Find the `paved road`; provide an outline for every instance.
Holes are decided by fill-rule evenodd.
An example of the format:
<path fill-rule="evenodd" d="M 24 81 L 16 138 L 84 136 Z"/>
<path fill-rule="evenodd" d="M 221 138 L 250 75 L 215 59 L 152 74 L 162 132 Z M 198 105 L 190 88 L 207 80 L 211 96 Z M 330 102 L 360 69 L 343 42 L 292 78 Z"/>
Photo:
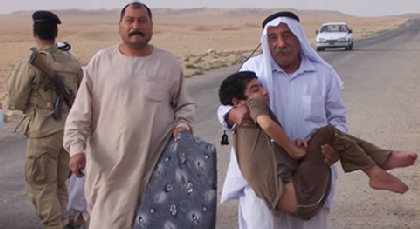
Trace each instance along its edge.
<path fill-rule="evenodd" d="M 356 42 L 353 51 L 325 51 L 320 54 L 335 67 L 345 84 L 343 97 L 348 109 L 348 127 L 351 134 L 364 138 L 385 147 L 420 151 L 419 139 L 420 135 L 420 104 L 417 100 L 420 96 L 420 76 L 420 20 L 415 20 L 410 26 L 373 38 Z M 329 221 L 330 229 L 347 229 L 376 228 L 385 229 L 420 228 L 419 183 L 418 165 L 411 168 L 392 172 L 409 184 L 411 191 L 402 196 L 382 191 L 372 191 L 368 186 L 366 177 L 360 172 L 344 174 L 340 171 L 337 193 L 333 210 Z M 19 134 L 0 135 L 0 229 L 41 229 L 32 206 L 24 190 L 23 168 L 26 142 Z M 229 147 L 219 146 L 221 130 L 216 118 L 216 111 L 218 106 L 217 89 L 223 78 L 236 70 L 238 66 L 212 71 L 205 75 L 188 79 L 189 88 L 197 104 L 197 117 L 196 134 L 206 140 L 216 145 L 218 150 L 219 190 L 220 194 L 229 159 Z M 218 206 L 218 229 L 237 229 L 236 201 Z M 13 128 L 10 123 L 7 128 Z"/>

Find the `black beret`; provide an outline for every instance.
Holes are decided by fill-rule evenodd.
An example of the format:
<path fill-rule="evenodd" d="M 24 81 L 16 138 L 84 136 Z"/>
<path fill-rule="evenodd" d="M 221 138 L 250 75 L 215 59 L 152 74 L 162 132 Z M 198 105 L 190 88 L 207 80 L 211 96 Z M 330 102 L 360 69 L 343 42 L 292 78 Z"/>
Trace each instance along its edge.
<path fill-rule="evenodd" d="M 280 11 L 282 12 L 278 12 L 267 17 L 263 22 L 262 26 L 263 28 L 271 21 L 277 18 L 282 17 L 288 17 L 297 21 L 300 22 L 300 21 L 299 17 L 295 14 L 289 11 Z"/>
<path fill-rule="evenodd" d="M 33 13 L 32 18 L 34 23 L 48 23 L 61 24 L 61 22 L 57 15 L 49 11 L 41 10 Z"/>

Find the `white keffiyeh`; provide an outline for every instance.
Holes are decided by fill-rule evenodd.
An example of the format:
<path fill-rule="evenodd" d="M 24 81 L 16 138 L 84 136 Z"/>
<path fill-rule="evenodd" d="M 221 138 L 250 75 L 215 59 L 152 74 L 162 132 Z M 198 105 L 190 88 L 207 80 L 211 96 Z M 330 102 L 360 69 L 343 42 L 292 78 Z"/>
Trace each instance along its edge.
<path fill-rule="evenodd" d="M 75 55 L 71 49 L 71 47 L 69 43 L 65 42 L 57 42 L 57 48 L 61 50 L 65 51 L 69 54 L 75 57 Z"/>
<path fill-rule="evenodd" d="M 278 17 L 265 25 L 261 38 L 261 42 L 263 50 L 263 61 L 264 69 L 263 73 L 260 77 L 265 84 L 265 86 L 269 93 L 270 97 L 274 97 L 273 93 L 272 72 L 272 65 L 271 67 L 272 58 L 268 41 L 267 31 L 268 27 L 277 27 L 281 23 L 287 24 L 293 34 L 298 38 L 300 45 L 300 54 L 306 56 L 310 61 L 320 63 L 331 69 L 333 73 L 337 79 L 340 85 L 340 89 L 343 89 L 343 83 L 334 69 L 321 57 L 318 54 L 312 47 L 308 41 L 303 28 L 298 21 L 288 17 Z M 270 106 L 275 107 L 274 100 L 270 100 Z"/>

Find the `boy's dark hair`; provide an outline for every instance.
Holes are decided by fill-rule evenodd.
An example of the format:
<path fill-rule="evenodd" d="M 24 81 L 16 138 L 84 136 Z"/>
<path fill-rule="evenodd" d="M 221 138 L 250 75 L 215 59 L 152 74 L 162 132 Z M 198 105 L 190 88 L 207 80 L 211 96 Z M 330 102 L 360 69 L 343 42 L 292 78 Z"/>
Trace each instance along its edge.
<path fill-rule="evenodd" d="M 224 80 L 223 81 L 219 89 L 219 99 L 222 105 L 234 105 L 232 101 L 234 97 L 240 100 L 244 100 L 248 98 L 245 95 L 245 90 L 247 85 L 250 81 L 254 79 L 258 79 L 258 78 L 255 73 L 256 72 L 248 71 L 240 71 L 229 76 Z"/>
<path fill-rule="evenodd" d="M 152 14 L 150 9 L 146 4 L 139 2 L 134 2 L 130 3 L 124 6 L 125 7 L 121 10 L 120 17 L 120 22 L 121 22 L 125 15 L 125 11 L 127 7 L 131 6 L 135 9 L 144 8 L 147 10 L 147 13 L 151 21 L 152 21 Z"/>

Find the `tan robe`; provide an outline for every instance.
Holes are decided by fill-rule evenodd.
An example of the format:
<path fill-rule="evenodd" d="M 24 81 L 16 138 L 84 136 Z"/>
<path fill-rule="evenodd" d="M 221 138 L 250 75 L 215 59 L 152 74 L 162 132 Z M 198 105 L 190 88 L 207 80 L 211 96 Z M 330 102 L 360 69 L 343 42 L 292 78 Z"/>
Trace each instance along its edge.
<path fill-rule="evenodd" d="M 85 193 L 91 217 L 90 229 L 131 229 L 137 208 L 139 199 L 144 192 L 147 183 L 152 174 L 154 166 L 168 141 L 175 127 L 184 127 L 192 129 L 194 118 L 195 105 L 187 90 L 181 66 L 175 55 L 162 49 L 155 47 L 152 54 L 146 57 L 131 57 L 122 55 L 117 45 L 98 52 L 92 59 L 86 69 L 84 78 L 74 105 L 71 110 L 65 126 L 64 147 L 69 151 L 71 156 L 84 151 L 86 145 L 88 151 L 87 164 L 87 175 L 85 187 Z"/>

